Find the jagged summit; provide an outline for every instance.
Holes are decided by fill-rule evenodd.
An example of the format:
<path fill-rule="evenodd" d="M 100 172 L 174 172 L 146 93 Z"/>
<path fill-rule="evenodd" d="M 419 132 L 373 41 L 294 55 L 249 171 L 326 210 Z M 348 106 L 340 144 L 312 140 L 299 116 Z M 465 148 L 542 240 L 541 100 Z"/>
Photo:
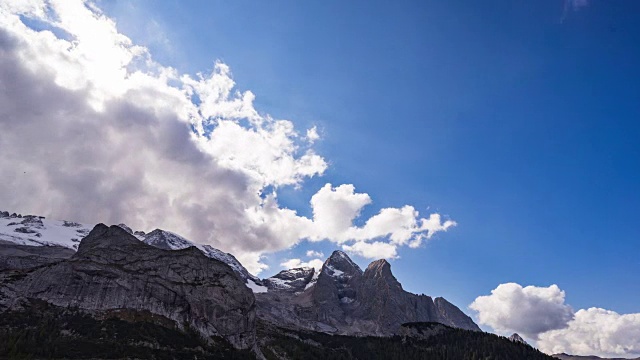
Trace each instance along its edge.
<path fill-rule="evenodd" d="M 382 277 L 393 276 L 391 272 L 391 266 L 389 262 L 385 259 L 380 259 L 370 263 L 365 271 L 365 274 L 371 274 L 376 277 Z"/>
<path fill-rule="evenodd" d="M 361 268 L 354 262 L 351 259 L 345 252 L 339 250 L 335 250 L 327 259 L 323 265 L 323 269 L 327 268 L 335 272 L 346 272 L 350 273 L 355 272 L 362 274 L 363 272 Z"/>
<path fill-rule="evenodd" d="M 401 324 L 409 322 L 437 322 L 450 326 L 471 330 L 480 331 L 479 327 L 457 307 L 442 298 L 433 299 L 429 296 L 412 294 L 404 290 L 391 271 L 391 264 L 383 259 L 373 261 L 364 272 L 342 251 L 336 250 L 327 259 L 319 272 L 311 269 L 295 269 L 285 270 L 264 281 L 270 291 L 265 294 L 255 294 L 258 305 L 258 314 L 263 320 L 277 324 L 337 334 L 380 335 L 390 335 L 399 333 Z M 295 282 L 296 287 L 290 286 Z"/>
<path fill-rule="evenodd" d="M 344 252 L 340 250 L 334 250 L 330 256 L 329 255 L 328 259 L 337 258 L 344 258 L 350 261 L 351 261 L 350 257 Z"/>
<path fill-rule="evenodd" d="M 394 289 L 398 291 L 403 291 L 402 286 L 395 277 L 392 273 L 390 264 L 386 259 L 381 259 L 373 262 L 369 264 L 363 275 L 364 281 L 375 283 L 375 288 L 389 288 Z"/>

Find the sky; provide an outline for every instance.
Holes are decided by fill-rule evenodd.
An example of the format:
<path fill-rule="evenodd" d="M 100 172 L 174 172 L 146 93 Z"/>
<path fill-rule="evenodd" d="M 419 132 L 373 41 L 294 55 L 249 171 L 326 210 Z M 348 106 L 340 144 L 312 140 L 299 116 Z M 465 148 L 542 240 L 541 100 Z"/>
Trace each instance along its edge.
<path fill-rule="evenodd" d="M 424 1 L 377 2 L 137 1 L 25 0 L 0 3 L 0 180 L 6 186 L 0 198 L 3 209 L 91 223 L 126 223 L 138 231 L 160 227 L 235 254 L 249 270 L 265 278 L 291 266 L 318 266 L 335 248 L 347 251 L 362 268 L 375 258 L 389 258 L 394 274 L 408 291 L 447 298 L 473 317 L 485 330 L 507 335 L 516 331 L 544 351 L 611 356 L 640 356 L 640 282 L 634 280 L 640 269 L 640 121 L 640 3 L 634 0 Z"/>

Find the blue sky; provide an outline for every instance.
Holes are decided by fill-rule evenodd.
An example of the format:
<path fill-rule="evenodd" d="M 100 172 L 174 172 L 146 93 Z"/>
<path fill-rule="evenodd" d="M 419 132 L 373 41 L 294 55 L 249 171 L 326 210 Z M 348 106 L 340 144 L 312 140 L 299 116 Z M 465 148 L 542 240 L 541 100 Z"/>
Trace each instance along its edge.
<path fill-rule="evenodd" d="M 337 2 L 195 2 L 186 6 L 180 1 L 103 3 L 105 12 L 115 18 L 121 31 L 151 48 L 156 59 L 190 73 L 210 69 L 214 58 L 229 64 L 239 88 L 254 91 L 258 109 L 304 126 L 317 124 L 324 137 L 316 148 L 331 164 L 325 176 L 307 181 L 303 190 L 284 189 L 280 200 L 302 213 L 309 213 L 308 198 L 326 182 L 353 182 L 357 189 L 376 196 L 369 210 L 409 203 L 421 211 L 435 210 L 452 217 L 459 225 L 417 250 L 403 248 L 393 266 L 396 275 L 410 291 L 442 295 L 463 306 L 500 283 L 511 281 L 542 286 L 559 284 L 574 307 L 600 306 L 622 312 L 639 311 L 640 284 L 629 278 L 639 272 L 640 206 L 640 98 L 640 54 L 639 3 L 632 1 L 599 1 L 563 15 L 563 1 L 435 1 L 364 4 Z M 303 256 L 305 245 L 269 257 L 272 272 L 277 270 L 281 256 Z M 319 243 L 310 245 L 329 253 L 335 244 Z M 149 29 L 162 30 L 162 42 Z M 158 28 L 139 26 L 152 20 Z M 357 259 L 364 267 L 368 260 Z"/>
<path fill-rule="evenodd" d="M 640 2 L 632 0 L 414 1 L 389 2 L 203 1 L 100 0 L 94 3 L 110 21 L 82 1 L 34 0 L 7 2 L 0 9 L 22 17 L 0 23 L 0 30 L 27 42 L 0 42 L 16 70 L 9 81 L 25 78 L 24 86 L 2 95 L 18 105 L 26 98 L 30 106 L 7 109 L 0 119 L 20 119 L 22 127 L 11 125 L 0 140 L 8 153 L 15 138 L 40 143 L 41 158 L 16 149 L 11 161 L 0 163 L 0 173 L 24 168 L 41 175 L 12 183 L 16 191 L 0 193 L 0 202 L 34 212 L 86 222 L 125 222 L 135 227 L 160 226 L 237 251 L 242 262 L 269 265 L 260 276 L 274 275 L 288 258 L 309 261 L 307 250 L 322 251 L 326 257 L 348 236 L 359 233 L 361 243 L 377 241 L 376 231 L 366 233 L 366 221 L 383 209 L 412 205 L 424 218 L 435 212 L 458 225 L 433 231 L 435 235 L 416 249 L 400 244 L 391 268 L 408 291 L 444 297 L 471 314 L 486 329 L 503 333 L 530 329 L 532 324 L 508 323 L 491 317 L 510 304 L 519 307 L 531 300 L 530 318 L 576 318 L 547 328 L 545 333 L 529 333 L 545 351 L 586 349 L 600 355 L 640 355 L 640 283 L 633 278 L 639 273 L 640 205 Z M 334 219 L 317 217 L 311 198 L 340 214 L 337 185 L 354 184 L 356 193 L 368 194 L 371 200 L 349 229 L 322 232 Z M 118 32 L 145 47 L 155 62 L 133 76 L 139 51 L 112 31 L 114 24 Z M 216 137 L 186 137 L 184 121 L 190 117 L 217 131 Z M 601 335 L 597 325 L 588 336 L 574 331 L 593 317 L 622 330 Z M 289 123 L 301 134 L 315 126 L 321 139 L 298 138 L 299 154 L 291 150 Z M 322 156 L 306 168 L 287 171 L 286 164 L 304 165 L 301 155 Z M 303 242 L 291 248 L 300 238 L 332 237 L 332 241 Z M 215 98 L 215 91 L 224 92 L 234 80 L 236 92 Z M 276 188 L 275 212 L 265 199 Z M 178 76 L 160 76 L 167 66 L 175 68 Z M 49 37 L 28 30 L 58 29 Z M 571 347 L 583 337 L 593 341 L 582 347 Z M 108 134 L 89 141 L 79 134 Z M 354 255 L 363 268 L 372 259 Z M 32 83 L 49 90 L 29 92 Z M 16 195 L 30 190 L 32 200 Z M 361 195 L 342 193 L 352 201 Z M 49 13 L 35 10 L 48 5 Z"/>

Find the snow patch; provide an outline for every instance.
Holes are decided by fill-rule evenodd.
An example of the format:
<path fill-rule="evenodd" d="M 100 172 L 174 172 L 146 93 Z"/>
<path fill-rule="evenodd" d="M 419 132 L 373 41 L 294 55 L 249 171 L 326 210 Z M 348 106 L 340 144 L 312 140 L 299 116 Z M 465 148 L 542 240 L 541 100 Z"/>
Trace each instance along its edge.
<path fill-rule="evenodd" d="M 335 277 L 339 277 L 345 274 L 344 273 L 344 272 L 340 270 L 336 269 L 332 266 L 330 265 L 326 265 L 326 268 L 330 270 L 330 275 Z"/>
<path fill-rule="evenodd" d="M 253 293 L 265 293 L 268 291 L 267 287 L 260 285 L 257 284 L 251 280 L 248 280 L 246 283 L 247 287 L 251 289 Z"/>
<path fill-rule="evenodd" d="M 316 270 L 313 275 L 312 279 L 309 282 L 305 287 L 305 291 L 306 290 L 314 286 L 316 283 L 319 276 L 320 272 Z"/>
<path fill-rule="evenodd" d="M 20 245 L 39 246 L 59 246 L 71 249 L 76 250 L 81 239 L 89 233 L 92 226 L 65 221 L 51 220 L 35 216 L 19 218 L 5 217 L 0 218 L 0 240 L 2 240 Z"/>
<path fill-rule="evenodd" d="M 288 281 L 282 279 L 276 278 L 270 278 L 265 281 L 268 281 L 269 283 L 274 285 L 274 287 L 283 288 L 290 288 L 291 286 L 288 282 Z"/>

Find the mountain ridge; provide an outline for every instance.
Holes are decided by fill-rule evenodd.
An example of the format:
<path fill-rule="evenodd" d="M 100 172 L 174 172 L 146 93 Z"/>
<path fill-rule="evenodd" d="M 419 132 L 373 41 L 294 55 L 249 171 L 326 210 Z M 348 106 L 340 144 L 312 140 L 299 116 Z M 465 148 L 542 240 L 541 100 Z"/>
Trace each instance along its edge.
<path fill-rule="evenodd" d="M 281 353 L 295 357 L 302 348 L 314 354 L 341 353 L 351 359 L 350 351 L 362 351 L 362 346 L 375 346 L 364 352 L 369 356 L 390 346 L 399 349 L 408 341 L 413 344 L 407 355 L 424 353 L 428 343 L 443 351 L 461 340 L 465 349 L 489 341 L 533 359 L 542 355 L 522 348 L 509 347 L 496 338 L 489 339 L 468 316 L 443 298 L 418 295 L 405 291 L 393 274 L 391 263 L 382 259 L 371 262 L 364 271 L 344 252 L 336 250 L 326 259 L 321 269 L 301 268 L 284 270 L 267 279 L 257 279 L 262 285 L 247 280 L 251 276 L 233 256 L 211 247 L 196 244 L 176 234 L 159 229 L 146 233 L 134 231 L 123 223 L 110 226 L 99 224 L 77 243 L 58 238 L 55 242 L 69 247 L 55 246 L 46 238 L 54 226 L 62 227 L 65 235 L 74 234 L 68 229 L 83 229 L 82 225 L 67 221 L 53 223 L 38 217 L 17 215 L 8 219 L 7 229 L 22 227 L 41 233 L 18 232 L 42 240 L 31 245 L 20 245 L 26 240 L 0 234 L 0 334 L 7 339 L 24 339 L 15 344 L 0 340 L 0 350 L 10 346 L 14 354 L 32 354 L 44 359 L 50 354 L 74 357 L 81 353 L 73 349 L 87 341 L 101 347 L 99 354 L 122 354 L 125 348 L 105 350 L 106 344 L 145 338 L 142 331 L 159 336 L 158 341 L 128 343 L 126 348 L 136 354 L 149 353 L 168 340 L 162 333 L 172 334 L 193 345 L 187 349 L 167 347 L 171 354 L 210 354 L 203 358 L 279 358 L 280 345 L 288 344 L 295 347 Z M 37 340 L 28 331 L 52 333 L 50 337 Z M 38 341 L 45 345 L 43 352 L 29 352 Z M 93 333 L 84 335 L 76 326 L 91 326 Z M 258 332 L 258 323 L 271 330 Z M 305 348 L 310 344 L 305 338 L 313 339 L 313 349 Z M 483 351 L 487 354 L 493 347 L 485 347 Z M 262 287 L 257 292 L 250 284 Z M 48 319 L 45 329 L 41 319 Z M 427 327 L 435 331 L 428 335 Z"/>
<path fill-rule="evenodd" d="M 480 331 L 479 327 L 457 307 L 444 299 L 413 294 L 404 290 L 391 271 L 391 264 L 383 259 L 371 262 L 364 271 L 344 251 L 336 250 L 325 260 L 320 270 L 299 268 L 284 270 L 268 279 L 261 279 L 249 273 L 232 254 L 225 253 L 208 245 L 200 245 L 169 231 L 157 229 L 150 232 L 134 231 L 122 222 L 111 227 L 102 224 L 96 225 L 92 231 L 93 235 L 78 242 L 57 238 L 55 243 L 77 251 L 70 258 L 78 259 L 89 254 L 89 260 L 99 263 L 111 261 L 102 259 L 98 249 L 115 248 L 109 254 L 119 253 L 124 258 L 128 252 L 135 252 L 141 246 L 149 246 L 167 251 L 184 252 L 197 252 L 228 265 L 252 292 L 256 299 L 258 317 L 266 321 L 271 321 L 280 326 L 290 326 L 336 334 L 385 336 L 397 333 L 402 323 L 414 321 L 436 321 L 451 326 Z M 87 226 L 68 221 L 53 222 L 30 215 L 23 217 L 0 212 L 0 219 L 7 220 L 9 224 L 18 222 L 29 231 L 39 231 L 45 235 L 38 236 L 42 241 L 31 245 L 48 245 L 54 242 L 46 242 L 47 231 L 52 232 L 56 227 L 73 228 L 75 232 L 66 231 L 67 236 L 78 234 Z M 97 234 L 121 231 L 120 236 L 107 241 L 95 242 Z M 8 231 L 0 229 L 0 240 L 26 243 L 6 236 Z M 43 257 L 40 261 L 44 263 L 60 260 Z M 20 233 L 21 236 L 34 237 L 33 233 Z M 292 307 L 293 311 L 282 307 Z"/>

